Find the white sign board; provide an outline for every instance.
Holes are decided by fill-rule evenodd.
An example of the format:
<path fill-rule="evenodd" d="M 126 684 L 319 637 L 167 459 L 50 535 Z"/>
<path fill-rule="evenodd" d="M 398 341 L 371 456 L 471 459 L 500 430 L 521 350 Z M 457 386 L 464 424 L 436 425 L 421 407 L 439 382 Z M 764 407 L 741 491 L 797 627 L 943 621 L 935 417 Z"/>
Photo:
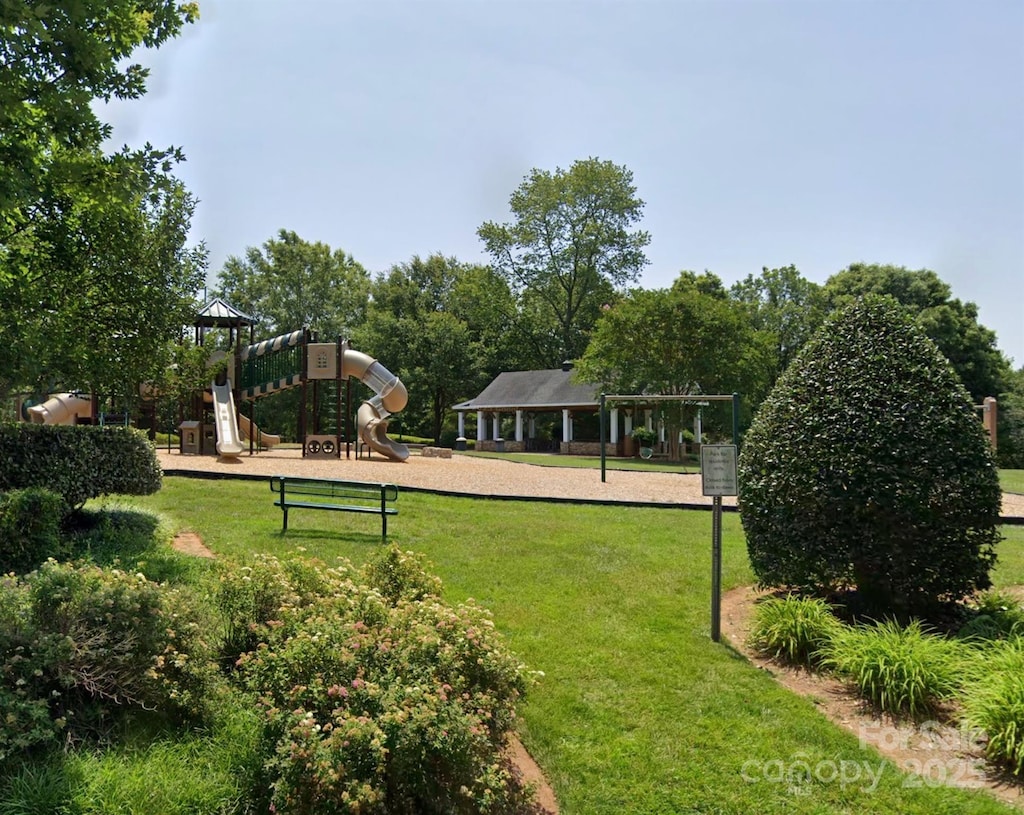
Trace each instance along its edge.
<path fill-rule="evenodd" d="M 720 445 L 702 445 L 701 450 L 701 460 L 702 494 L 706 496 L 738 496 L 737 459 L 737 446 L 729 444 Z"/>

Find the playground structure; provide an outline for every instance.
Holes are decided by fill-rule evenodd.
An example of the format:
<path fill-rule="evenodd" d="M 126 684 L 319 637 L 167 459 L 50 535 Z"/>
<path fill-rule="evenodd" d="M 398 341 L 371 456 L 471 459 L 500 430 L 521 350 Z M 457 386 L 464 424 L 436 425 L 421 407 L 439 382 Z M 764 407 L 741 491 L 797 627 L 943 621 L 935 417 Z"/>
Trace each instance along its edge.
<path fill-rule="evenodd" d="M 296 387 L 303 390 L 299 419 L 299 434 L 303 441 L 303 457 L 339 457 L 348 434 L 340 417 L 351 416 L 351 410 L 342 410 L 343 385 L 357 379 L 371 388 L 375 394 L 361 403 L 356 416 L 357 442 L 391 460 L 404 461 L 409 457 L 408 447 L 387 437 L 388 418 L 407 404 L 407 390 L 398 377 L 369 355 L 350 348 L 347 340 L 340 338 L 331 343 L 318 342 L 310 331 L 303 329 L 239 348 L 228 368 L 235 373 L 211 384 L 217 454 L 235 458 L 243 452 L 242 437 L 268 446 L 280 440 L 260 433 L 251 418 L 235 408 L 236 404 L 253 405 L 257 399 Z M 322 427 L 318 404 L 334 400 L 334 428 Z M 351 402 L 351 389 L 345 388 L 345 402 Z M 310 422 L 310 396 L 313 408 Z"/>
<path fill-rule="evenodd" d="M 254 320 L 218 298 L 201 308 L 195 323 L 197 345 L 203 345 L 206 328 L 228 329 L 228 352 L 216 351 L 210 358 L 212 362 L 226 361 L 226 371 L 213 381 L 201 399 L 193 399 L 192 421 L 182 423 L 182 453 L 216 453 L 222 457 L 237 458 L 245 451 L 244 439 L 250 452 L 279 443 L 281 438 L 264 433 L 255 425 L 255 403 L 260 399 L 289 389 L 301 389 L 298 424 L 303 457 L 339 458 L 343 447 L 349 456 L 352 378 L 367 384 L 375 394 L 360 405 L 356 418 L 357 455 L 361 445 L 394 461 L 406 461 L 409 448 L 386 437 L 389 417 L 406 406 L 408 395 L 400 379 L 372 357 L 350 348 L 348 340 L 339 336 L 334 342 L 319 342 L 315 334 L 305 328 L 253 343 Z M 249 328 L 249 344 L 242 345 L 242 328 Z M 212 421 L 207 421 L 207 402 L 212 408 Z"/>
<path fill-rule="evenodd" d="M 78 423 L 83 420 L 91 420 L 93 415 L 93 404 L 90 396 L 77 393 L 59 393 L 53 395 L 41 404 L 29 406 L 26 410 L 31 423 L 43 424 L 69 425 Z"/>
<path fill-rule="evenodd" d="M 405 407 L 409 394 L 399 378 L 371 356 L 349 347 L 348 340 L 339 337 L 333 342 L 318 342 L 315 334 L 304 328 L 253 344 L 252 339 L 254 320 L 217 298 L 200 309 L 195 325 L 197 344 L 203 345 L 206 328 L 228 329 L 228 351 L 215 351 L 209 358 L 211 365 L 225 363 L 225 370 L 214 378 L 207 390 L 194 393 L 189 406 L 179 405 L 180 450 L 184 454 L 214 454 L 231 459 L 279 444 L 282 437 L 264 432 L 254 422 L 255 403 L 261 398 L 293 388 L 301 389 L 298 424 L 303 457 L 332 458 L 350 454 L 352 378 L 365 383 L 374 393 L 360 405 L 356 414 L 356 453 L 363 447 L 394 461 L 405 461 L 409 455 L 408 447 L 387 437 L 389 417 Z M 104 420 L 90 394 L 60 393 L 25 409 L 26 419 L 38 424 L 80 424 Z M 155 393 L 145 385 L 140 390 L 151 413 Z M 250 344 L 241 345 L 243 327 L 248 327 Z"/>

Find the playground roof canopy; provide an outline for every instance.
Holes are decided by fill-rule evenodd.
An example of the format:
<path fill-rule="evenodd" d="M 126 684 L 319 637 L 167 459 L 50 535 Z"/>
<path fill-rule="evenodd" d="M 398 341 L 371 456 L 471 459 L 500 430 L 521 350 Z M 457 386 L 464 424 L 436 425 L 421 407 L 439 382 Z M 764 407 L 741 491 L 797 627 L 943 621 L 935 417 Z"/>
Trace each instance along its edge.
<path fill-rule="evenodd" d="M 596 410 L 599 406 L 599 385 L 572 383 L 573 370 L 561 369 L 502 372 L 476 397 L 453 406 L 454 411 L 504 411 L 521 410 L 550 411 L 569 408 L 583 408 Z"/>
<path fill-rule="evenodd" d="M 252 326 L 258 323 L 256 319 L 240 311 L 220 298 L 214 298 L 203 305 L 197 314 L 195 324 L 196 328 L 237 328 L 243 326 Z"/>

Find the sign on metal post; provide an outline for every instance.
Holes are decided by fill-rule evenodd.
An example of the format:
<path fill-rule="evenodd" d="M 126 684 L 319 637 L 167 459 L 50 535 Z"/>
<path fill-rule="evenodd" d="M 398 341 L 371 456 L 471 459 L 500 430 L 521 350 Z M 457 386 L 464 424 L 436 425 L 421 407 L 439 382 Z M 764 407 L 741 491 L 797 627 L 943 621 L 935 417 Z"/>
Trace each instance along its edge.
<path fill-rule="evenodd" d="M 716 642 L 720 641 L 721 627 L 721 581 L 722 559 L 722 496 L 734 496 L 738 494 L 737 457 L 737 445 L 702 445 L 701 450 L 702 495 L 713 497 L 712 558 L 711 639 Z"/>

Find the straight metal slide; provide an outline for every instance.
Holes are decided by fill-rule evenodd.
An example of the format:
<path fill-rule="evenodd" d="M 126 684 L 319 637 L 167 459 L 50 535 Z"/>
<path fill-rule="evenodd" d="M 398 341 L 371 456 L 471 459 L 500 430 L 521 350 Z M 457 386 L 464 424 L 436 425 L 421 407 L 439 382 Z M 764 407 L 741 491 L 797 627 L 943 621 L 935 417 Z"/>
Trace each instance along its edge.
<path fill-rule="evenodd" d="M 216 446 L 219 456 L 231 458 L 240 456 L 243 451 L 243 447 L 240 436 L 233 397 L 231 380 L 227 379 L 225 385 L 218 385 L 215 380 L 211 385 L 213 400 L 217 441 Z"/>

